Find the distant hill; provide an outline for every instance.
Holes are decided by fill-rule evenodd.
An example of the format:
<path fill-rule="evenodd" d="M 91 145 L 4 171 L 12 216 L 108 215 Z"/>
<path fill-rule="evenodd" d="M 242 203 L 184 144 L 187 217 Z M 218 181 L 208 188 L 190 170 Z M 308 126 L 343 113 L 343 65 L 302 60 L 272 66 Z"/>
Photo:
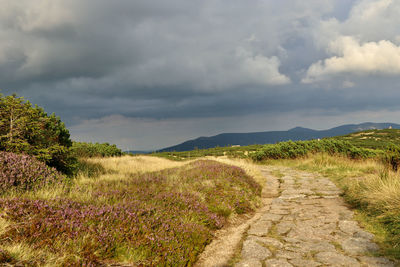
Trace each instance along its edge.
<path fill-rule="evenodd" d="M 360 124 L 352 124 L 340 126 L 326 130 L 315 130 L 306 128 L 298 127 L 285 131 L 272 131 L 264 132 L 242 133 L 224 133 L 209 137 L 202 137 L 184 142 L 180 144 L 159 150 L 160 152 L 183 151 L 188 151 L 196 149 L 205 149 L 219 146 L 220 147 L 238 145 L 242 146 L 256 144 L 271 144 L 279 142 L 291 140 L 295 141 L 300 140 L 306 140 L 345 135 L 355 132 L 376 129 L 388 129 L 386 128 L 400 129 L 400 125 L 393 123 L 377 123 L 368 122 Z"/>
<path fill-rule="evenodd" d="M 356 146 L 365 148 L 385 150 L 389 144 L 394 144 L 400 146 L 400 129 L 393 129 L 371 130 L 367 130 L 359 132 L 352 133 L 347 135 L 334 137 L 335 139 L 344 140 L 349 142 Z"/>
<path fill-rule="evenodd" d="M 143 151 L 135 150 L 131 150 L 129 151 L 124 151 L 124 153 L 132 154 L 136 155 L 137 154 L 149 154 L 153 152 L 154 151 Z"/>

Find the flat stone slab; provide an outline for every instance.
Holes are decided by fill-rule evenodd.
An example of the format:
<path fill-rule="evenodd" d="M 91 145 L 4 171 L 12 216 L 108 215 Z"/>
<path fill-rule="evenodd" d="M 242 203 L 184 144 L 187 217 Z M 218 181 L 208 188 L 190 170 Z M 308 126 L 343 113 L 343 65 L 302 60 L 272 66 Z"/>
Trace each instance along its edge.
<path fill-rule="evenodd" d="M 241 254 L 243 259 L 247 260 L 250 259 L 264 260 L 272 255 L 272 253 L 265 247 L 261 245 L 257 242 L 253 240 L 245 240 L 243 244 L 242 252 Z"/>
<path fill-rule="evenodd" d="M 301 198 L 305 198 L 307 196 L 303 194 L 296 194 L 294 195 L 282 195 L 278 198 L 289 200 Z"/>
<path fill-rule="evenodd" d="M 263 236 L 267 236 L 268 233 L 272 225 L 272 223 L 268 221 L 259 221 L 252 225 L 248 231 L 248 235 Z"/>
<path fill-rule="evenodd" d="M 365 239 L 370 240 L 374 239 L 374 235 L 368 232 L 361 230 L 360 230 L 356 232 L 352 235 L 357 238 L 361 238 Z"/>
<path fill-rule="evenodd" d="M 266 246 L 267 247 L 271 247 L 277 249 L 281 249 L 284 247 L 283 243 L 276 239 L 268 237 L 249 236 L 248 236 L 247 240 L 250 240 L 255 241 Z"/>
<path fill-rule="evenodd" d="M 276 222 L 281 220 L 283 216 L 283 215 L 267 213 L 263 215 L 260 219 L 260 220 L 265 221 L 269 221 Z"/>
<path fill-rule="evenodd" d="M 292 259 L 288 261 L 294 266 L 299 267 L 306 267 L 304 266 L 310 267 L 314 267 L 321 266 L 321 263 L 316 262 L 316 261 L 304 259 Z"/>
<path fill-rule="evenodd" d="M 256 259 L 249 259 L 247 260 L 243 260 L 234 265 L 236 267 L 262 267 L 262 265 L 261 261 L 260 261 Z"/>
<path fill-rule="evenodd" d="M 278 209 L 274 208 L 275 209 L 271 209 L 269 212 L 269 213 L 277 215 L 284 215 L 291 214 L 289 213 L 291 212 L 286 209 Z"/>
<path fill-rule="evenodd" d="M 358 258 L 362 264 L 363 264 L 370 267 L 395 267 L 395 264 L 391 261 L 385 258 L 381 257 L 373 257 L 363 256 Z"/>
<path fill-rule="evenodd" d="M 293 265 L 289 263 L 286 259 L 270 259 L 265 261 L 265 266 L 268 267 L 292 267 Z"/>
<path fill-rule="evenodd" d="M 347 234 L 352 235 L 356 232 L 360 230 L 361 230 L 357 223 L 358 222 L 353 221 L 344 220 L 340 221 L 339 220 L 338 226 L 340 230 Z"/>
<path fill-rule="evenodd" d="M 321 252 L 315 255 L 316 260 L 321 263 L 336 266 L 344 266 L 348 267 L 349 266 L 356 267 L 360 266 L 359 262 L 355 259 L 345 255 L 335 252 Z"/>
<path fill-rule="evenodd" d="M 292 244 L 288 247 L 285 248 L 292 251 L 296 251 L 304 253 L 314 253 L 314 254 L 318 252 L 336 252 L 336 247 L 327 241 L 311 241 L 309 242 L 305 241 L 298 243 Z"/>
<path fill-rule="evenodd" d="M 302 258 L 303 254 L 298 252 L 288 251 L 278 251 L 275 256 L 276 258 L 291 259 Z"/>
<path fill-rule="evenodd" d="M 276 230 L 279 235 L 283 235 L 287 233 L 296 226 L 293 222 L 286 222 L 285 221 L 278 223 L 276 226 Z"/>
<path fill-rule="evenodd" d="M 375 252 L 379 250 L 379 247 L 374 243 L 366 239 L 360 238 L 349 238 L 351 239 L 344 240 L 341 244 L 343 250 L 347 253 L 353 255 L 362 255 L 367 253 L 371 253 Z"/>

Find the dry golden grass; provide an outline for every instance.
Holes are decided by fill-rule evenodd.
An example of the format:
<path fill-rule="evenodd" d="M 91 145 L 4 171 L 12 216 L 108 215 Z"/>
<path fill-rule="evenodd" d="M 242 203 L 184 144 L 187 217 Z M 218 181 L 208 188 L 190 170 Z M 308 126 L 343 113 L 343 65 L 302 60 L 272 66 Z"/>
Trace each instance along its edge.
<path fill-rule="evenodd" d="M 0 218 L 0 235 L 4 233 L 7 227 L 10 225 L 8 221 L 7 221 L 1 217 Z"/>
<path fill-rule="evenodd" d="M 236 166 L 241 168 L 258 183 L 263 187 L 265 186 L 266 182 L 266 178 L 261 172 L 258 166 L 255 164 L 249 159 L 230 158 L 226 157 L 205 157 L 208 159 L 215 160 L 215 161 L 227 164 Z"/>
<path fill-rule="evenodd" d="M 168 160 L 163 158 L 147 156 L 122 156 L 124 157 L 100 158 L 95 158 L 87 159 L 88 162 L 101 164 L 105 169 L 117 172 L 120 174 L 125 174 L 142 173 L 149 172 L 158 171 L 169 168 L 179 167 L 186 164 L 188 162 L 179 162 Z"/>
<path fill-rule="evenodd" d="M 90 163 L 99 164 L 106 170 L 106 174 L 101 174 L 96 177 L 89 177 L 84 174 L 79 174 L 74 183 L 76 188 L 80 188 L 80 190 L 71 190 L 68 195 L 68 197 L 79 201 L 89 201 L 90 193 L 98 181 L 117 181 L 131 178 L 133 174 L 138 174 L 158 171 L 171 168 L 180 167 L 192 161 L 180 162 L 172 161 L 167 159 L 148 156 L 124 156 L 122 157 L 94 158 L 84 159 Z M 84 187 L 85 192 L 81 191 Z"/>
<path fill-rule="evenodd" d="M 383 168 L 382 167 L 378 175 L 372 175 L 352 180 L 347 183 L 348 193 L 352 198 L 361 200 L 376 208 L 385 210 L 388 212 L 398 212 L 400 205 L 400 174 Z"/>
<path fill-rule="evenodd" d="M 8 265 L 0 265 L 3 266 L 31 266 L 26 262 L 35 262 L 42 261 L 47 263 L 40 265 L 46 267 L 57 266 L 61 266 L 57 262 L 60 258 L 50 252 L 51 251 L 41 249 L 39 250 L 31 248 L 29 245 L 22 243 L 15 243 L 10 245 L 3 245 L 1 248 L 9 254 L 15 261 Z"/>
<path fill-rule="evenodd" d="M 306 170 L 315 171 L 331 177 L 336 178 L 354 177 L 376 175 L 382 167 L 381 162 L 373 159 L 361 160 L 355 160 L 342 156 L 333 156 L 326 154 L 316 154 L 304 158 L 300 158 L 293 160 L 289 159 L 285 160 L 271 160 L 267 162 L 270 164 L 290 166 Z"/>
<path fill-rule="evenodd" d="M 103 158 L 97 158 L 85 159 L 91 163 L 99 164 L 108 172 L 99 176 L 94 179 L 81 174 L 75 182 L 78 185 L 86 184 L 87 190 L 90 191 L 91 184 L 95 183 L 99 180 L 114 180 L 129 179 L 132 174 L 151 172 L 158 171 L 170 168 L 180 167 L 197 160 L 207 159 L 214 160 L 218 162 L 236 166 L 242 168 L 247 174 L 255 179 L 261 186 L 265 186 L 266 178 L 261 173 L 257 165 L 256 165 L 247 159 L 230 159 L 227 157 L 206 157 L 188 161 L 174 161 L 163 158 L 150 156 L 123 156 L 125 157 Z M 82 192 L 73 192 L 68 196 L 73 198 L 73 195 L 78 195 L 82 197 Z M 44 197 L 47 192 L 41 192 Z"/>

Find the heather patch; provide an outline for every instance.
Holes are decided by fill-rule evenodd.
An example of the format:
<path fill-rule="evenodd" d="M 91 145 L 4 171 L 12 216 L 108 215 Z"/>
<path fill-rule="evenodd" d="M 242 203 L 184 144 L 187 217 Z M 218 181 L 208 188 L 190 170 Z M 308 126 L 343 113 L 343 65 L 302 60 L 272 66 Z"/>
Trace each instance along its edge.
<path fill-rule="evenodd" d="M 0 193 L 11 189 L 16 191 L 23 190 L 27 190 L 35 188 L 39 188 L 62 180 L 63 176 L 54 169 L 49 167 L 44 163 L 39 161 L 31 156 L 0 151 Z"/>
<path fill-rule="evenodd" d="M 10 198 L 0 200 L 0 214 L 9 224 L 0 236 L 0 242 L 7 244 L 15 242 L 24 243 L 37 250 L 45 249 L 62 258 L 56 264 L 73 265 L 99 265 L 107 263 L 127 263 L 141 265 L 181 266 L 192 265 L 204 248 L 212 240 L 214 230 L 223 227 L 229 215 L 251 211 L 256 203 L 262 188 L 240 168 L 211 161 L 198 161 L 181 167 L 155 172 L 138 174 L 122 175 L 120 179 L 107 180 L 95 178 L 88 180 L 90 184 L 75 183 L 65 192 L 57 198 L 46 199 Z M 31 262 L 40 265 L 47 262 Z M 79 197 L 85 193 L 86 197 Z"/>

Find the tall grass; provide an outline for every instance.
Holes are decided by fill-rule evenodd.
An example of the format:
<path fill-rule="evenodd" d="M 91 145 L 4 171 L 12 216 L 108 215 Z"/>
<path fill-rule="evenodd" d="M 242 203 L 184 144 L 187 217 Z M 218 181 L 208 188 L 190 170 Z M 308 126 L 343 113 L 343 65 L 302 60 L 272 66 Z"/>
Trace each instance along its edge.
<path fill-rule="evenodd" d="M 104 158 L 90 158 L 85 160 L 88 162 L 94 164 L 99 164 L 105 168 L 105 169 L 117 172 L 119 174 L 128 174 L 149 172 L 158 171 L 169 168 L 180 167 L 188 162 L 178 162 L 156 157 L 142 156 L 122 156 L 124 157 Z"/>

